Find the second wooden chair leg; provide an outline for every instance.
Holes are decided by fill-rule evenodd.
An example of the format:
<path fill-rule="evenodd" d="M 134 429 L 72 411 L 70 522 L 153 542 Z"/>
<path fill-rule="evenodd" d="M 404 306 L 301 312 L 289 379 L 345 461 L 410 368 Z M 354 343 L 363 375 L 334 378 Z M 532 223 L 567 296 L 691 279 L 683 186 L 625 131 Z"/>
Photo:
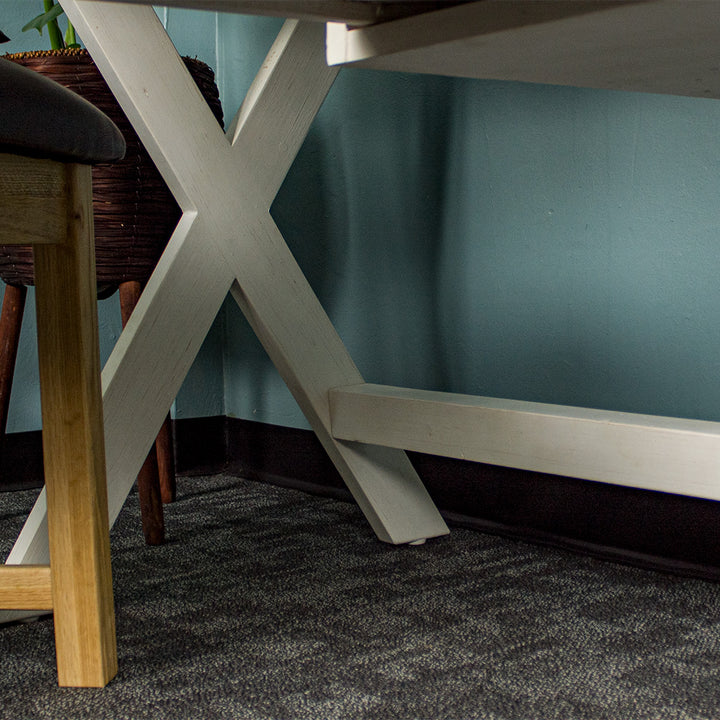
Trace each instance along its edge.
<path fill-rule="evenodd" d="M 176 480 L 174 454 L 172 425 L 170 414 L 168 414 L 161 428 L 156 440 L 155 446 L 156 452 L 161 495 L 163 503 L 169 503 L 174 502 L 176 495 Z"/>
<path fill-rule="evenodd" d="M 176 497 L 176 479 L 172 422 L 169 412 L 157 436 L 155 445 L 157 456 L 157 462 L 161 496 L 163 503 L 169 503 L 174 501 Z M 129 281 L 120 284 L 119 290 L 123 328 L 127 322 L 139 299 L 143 287 L 139 281 Z"/>
<path fill-rule="evenodd" d="M 163 497 L 161 491 L 156 445 L 150 451 L 137 477 L 137 481 L 140 504 L 143 531 L 147 545 L 155 545 L 162 544 L 165 535 L 164 526 Z M 136 281 L 128 281 L 120 284 L 119 291 L 122 325 L 125 327 L 139 299 L 142 289 L 140 282 Z"/>
<path fill-rule="evenodd" d="M 155 448 L 153 447 L 148 454 L 137 477 L 137 483 L 141 514 L 142 527 L 145 540 L 147 545 L 159 545 L 163 543 L 165 538 L 164 517 L 163 505 L 158 478 L 158 469 Z"/>
<path fill-rule="evenodd" d="M 0 316 L 0 434 L 4 434 L 6 430 L 10 398 L 18 348 L 27 289 L 23 286 L 6 285 Z"/>

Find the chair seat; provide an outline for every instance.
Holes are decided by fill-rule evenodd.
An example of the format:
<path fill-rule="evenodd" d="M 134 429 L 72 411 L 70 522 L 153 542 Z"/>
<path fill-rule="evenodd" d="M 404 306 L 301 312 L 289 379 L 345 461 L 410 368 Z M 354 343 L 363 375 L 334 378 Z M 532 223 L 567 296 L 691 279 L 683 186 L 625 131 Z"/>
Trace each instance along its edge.
<path fill-rule="evenodd" d="M 125 142 L 116 125 L 105 115 L 83 98 L 34 71 L 0 58 L 0 151 L 67 162 L 89 164 L 117 161 L 125 155 Z"/>

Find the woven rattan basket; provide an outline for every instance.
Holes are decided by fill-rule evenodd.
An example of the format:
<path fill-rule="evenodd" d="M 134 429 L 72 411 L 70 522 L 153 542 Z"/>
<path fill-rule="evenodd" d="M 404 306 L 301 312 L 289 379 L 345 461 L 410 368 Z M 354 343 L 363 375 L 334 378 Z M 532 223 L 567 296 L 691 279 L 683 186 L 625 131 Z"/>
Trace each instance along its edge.
<path fill-rule="evenodd" d="M 4 57 L 41 73 L 83 96 L 104 112 L 117 124 L 126 140 L 127 148 L 124 160 L 110 165 L 98 165 L 93 168 L 93 193 L 98 291 L 101 297 L 110 295 L 122 281 L 137 280 L 144 283 L 151 274 L 179 219 L 180 211 L 173 197 L 87 51 L 74 49 L 13 54 Z M 33 285 L 32 249 L 18 246 L 0 246 L 0 278 L 6 283 L 16 285 Z M 221 125 L 223 121 L 220 100 L 212 69 L 197 59 L 183 58 L 186 66 Z"/>

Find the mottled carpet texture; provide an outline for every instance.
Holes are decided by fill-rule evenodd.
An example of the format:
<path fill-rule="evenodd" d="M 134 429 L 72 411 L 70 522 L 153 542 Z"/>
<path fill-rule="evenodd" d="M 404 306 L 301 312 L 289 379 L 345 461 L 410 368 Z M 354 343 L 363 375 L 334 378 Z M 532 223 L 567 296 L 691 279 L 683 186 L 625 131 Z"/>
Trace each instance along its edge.
<path fill-rule="evenodd" d="M 142 544 L 136 495 L 131 495 L 112 533 L 120 672 L 105 690 L 56 688 L 51 620 L 0 627 L 0 718 L 182 719 L 247 718 L 252 720 L 309 718 L 550 719 L 720 718 L 720 586 L 702 581 L 674 578 L 464 530 L 418 547 L 392 547 L 377 542 L 355 505 L 229 477 L 180 480 L 178 502 L 167 508 L 168 544 L 151 549 Z M 31 492 L 0 494 L 1 550 L 6 551 L 35 495 Z"/>

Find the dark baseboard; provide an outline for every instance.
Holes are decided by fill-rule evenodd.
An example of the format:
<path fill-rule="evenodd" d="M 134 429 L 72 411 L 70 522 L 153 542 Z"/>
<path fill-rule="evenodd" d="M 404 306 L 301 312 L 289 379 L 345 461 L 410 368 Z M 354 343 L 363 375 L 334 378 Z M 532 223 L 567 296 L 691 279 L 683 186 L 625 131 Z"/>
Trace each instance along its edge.
<path fill-rule="evenodd" d="M 175 452 L 175 460 L 176 474 L 184 476 L 212 475 L 223 471 L 226 465 L 227 449 L 226 427 L 227 419 L 223 416 L 208 417 L 185 419 L 172 421 Z"/>
<path fill-rule="evenodd" d="M 610 560 L 691 577 L 720 580 L 720 502 L 679 496 L 413 453 L 409 455 L 429 492 L 449 523 L 531 542 L 541 543 Z M 223 417 L 175 420 L 176 465 L 178 474 L 188 476 L 224 472 L 348 501 L 351 496 L 313 432 Z M 41 484 L 42 472 L 39 432 L 7 435 L 0 460 L 0 490 Z"/>
<path fill-rule="evenodd" d="M 44 482 L 42 448 L 42 437 L 40 431 L 31 431 L 4 435 L 0 435 L 0 491 L 12 491 L 42 487 Z"/>
<path fill-rule="evenodd" d="M 527 541 L 549 545 L 613 561 L 681 575 L 716 580 L 720 580 L 720 503 L 682 496 L 592 482 L 409 452 L 411 460 L 431 496 L 449 523 Z M 227 469 L 242 476 L 349 500 L 350 494 L 312 431 L 279 427 L 229 418 L 226 425 L 228 443 Z"/>

